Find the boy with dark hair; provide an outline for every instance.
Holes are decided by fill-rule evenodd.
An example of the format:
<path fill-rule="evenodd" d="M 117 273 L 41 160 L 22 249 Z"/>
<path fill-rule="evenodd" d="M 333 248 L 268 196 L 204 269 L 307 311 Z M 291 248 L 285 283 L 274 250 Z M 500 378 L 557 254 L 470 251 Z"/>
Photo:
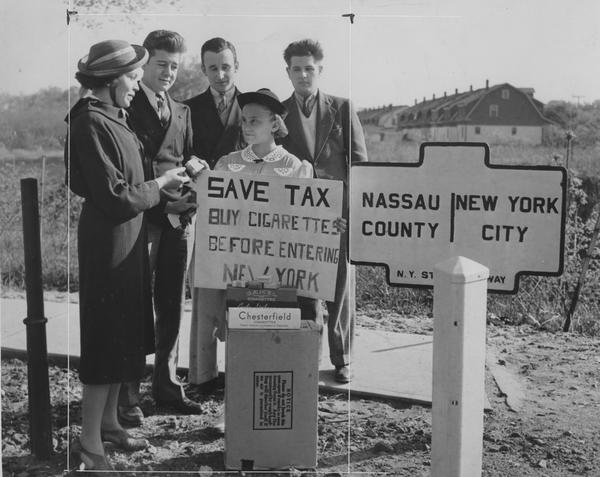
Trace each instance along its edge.
<path fill-rule="evenodd" d="M 154 278 L 153 297 L 154 301 L 156 349 L 152 387 L 152 395 L 157 405 L 186 414 L 198 414 L 202 412 L 200 405 L 188 399 L 176 375 L 178 352 L 178 343 L 186 272 L 190 261 L 194 235 L 193 224 L 174 227 L 167 218 L 168 214 L 190 214 L 196 206 L 190 193 L 183 194 L 180 189 L 161 193 L 161 203 L 147 212 L 148 246 L 151 272 Z M 150 54 L 148 63 L 144 65 L 140 89 L 132 101 L 129 110 L 129 122 L 144 147 L 145 173 L 148 179 L 159 176 L 167 170 L 184 165 L 193 155 L 192 132 L 189 107 L 175 101 L 168 95 L 168 91 L 175 82 L 183 54 L 186 50 L 184 39 L 176 32 L 164 30 L 150 32 L 143 44 Z M 121 421 L 130 425 L 140 425 L 143 417 L 139 404 L 139 382 L 132 382 L 122 387 L 119 399 L 119 417 Z"/>
<path fill-rule="evenodd" d="M 348 99 L 329 95 L 319 90 L 318 84 L 323 68 L 323 51 L 319 42 L 309 39 L 304 39 L 288 45 L 284 52 L 284 59 L 287 65 L 286 71 L 294 89 L 293 95 L 283 102 L 289 113 L 284 121 L 290 133 L 281 143 L 289 152 L 313 165 L 315 177 L 323 179 L 339 180 L 344 181 L 343 218 L 348 220 L 348 184 L 350 165 L 355 162 L 368 161 L 363 131 L 357 115 Z M 351 380 L 350 361 L 355 318 L 355 271 L 348 263 L 347 250 L 348 233 L 342 235 L 334 302 L 326 302 L 328 313 L 328 331 L 330 358 L 335 368 L 335 380 L 345 384 Z"/>
<path fill-rule="evenodd" d="M 312 56 L 316 62 L 322 62 L 324 55 L 320 42 L 309 39 L 304 39 L 292 43 L 288 45 L 284 52 L 284 59 L 287 65 L 290 66 L 292 56 Z"/>
<path fill-rule="evenodd" d="M 237 103 L 236 99 L 240 92 L 235 85 L 235 79 L 238 68 L 238 61 L 234 44 L 220 37 L 216 37 L 205 42 L 201 48 L 201 69 L 209 81 L 209 88 L 202 93 L 185 101 L 191 111 L 191 120 L 194 133 L 194 150 L 196 155 L 207 161 L 212 169 L 219 158 L 244 146 L 240 129 L 241 119 L 241 111 Z"/>

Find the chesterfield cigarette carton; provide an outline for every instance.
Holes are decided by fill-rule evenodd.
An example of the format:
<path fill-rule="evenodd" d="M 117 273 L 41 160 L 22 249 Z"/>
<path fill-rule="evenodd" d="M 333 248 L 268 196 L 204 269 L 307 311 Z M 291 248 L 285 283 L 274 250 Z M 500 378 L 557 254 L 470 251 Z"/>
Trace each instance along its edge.
<path fill-rule="evenodd" d="M 250 470 L 265 469 L 315 468 L 317 463 L 318 356 L 320 327 L 312 321 L 302 321 L 300 329 L 273 330 L 229 329 L 226 349 L 225 424 L 225 464 L 228 469 Z"/>

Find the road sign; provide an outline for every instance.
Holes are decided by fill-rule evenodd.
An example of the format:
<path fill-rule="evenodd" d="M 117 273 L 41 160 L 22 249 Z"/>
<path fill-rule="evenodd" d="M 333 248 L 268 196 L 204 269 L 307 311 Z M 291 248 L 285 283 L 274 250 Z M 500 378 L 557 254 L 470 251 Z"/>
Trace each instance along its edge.
<path fill-rule="evenodd" d="M 454 256 L 465 256 L 490 268 L 488 291 L 517 293 L 518 277 L 523 274 L 558 275 L 562 274 L 567 174 L 565 168 L 549 166 L 512 166 L 491 164 L 488 145 L 481 143 L 426 143 L 421 146 L 419 163 L 361 163 L 352 166 L 350 177 L 350 257 L 353 264 L 384 264 L 388 269 L 388 283 L 392 285 L 433 287 L 433 265 Z"/>

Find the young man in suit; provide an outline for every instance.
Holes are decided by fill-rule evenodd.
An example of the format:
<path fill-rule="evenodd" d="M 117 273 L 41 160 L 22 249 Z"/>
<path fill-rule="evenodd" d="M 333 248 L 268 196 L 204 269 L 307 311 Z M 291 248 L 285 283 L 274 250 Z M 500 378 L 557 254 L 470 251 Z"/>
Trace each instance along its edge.
<path fill-rule="evenodd" d="M 191 118 L 194 140 L 194 151 L 197 156 L 207 161 L 212 170 L 220 158 L 245 146 L 241 132 L 241 110 L 236 99 L 240 92 L 235 85 L 235 80 L 238 69 L 238 61 L 234 45 L 225 39 L 217 37 L 204 42 L 201 49 L 202 70 L 209 80 L 209 88 L 199 95 L 184 101 L 191 111 Z M 217 336 L 222 339 L 222 330 L 217 330 L 219 321 L 218 313 L 225 305 L 219 301 L 222 294 L 214 294 L 210 289 L 194 288 L 193 293 L 188 381 L 194 384 L 215 383 L 214 378 L 218 377 L 217 356 Z"/>
<path fill-rule="evenodd" d="M 332 96 L 320 91 L 318 85 L 323 68 L 323 50 L 317 41 L 306 39 L 289 44 L 284 53 L 284 59 L 287 65 L 286 71 L 294 89 L 293 94 L 283 103 L 288 112 L 285 122 L 290 134 L 282 140 L 282 145 L 291 153 L 312 163 L 316 178 L 344 181 L 343 216 L 348 221 L 348 184 L 350 165 L 355 162 L 368 161 L 363 131 L 357 115 L 348 99 Z M 349 265 L 347 253 L 348 232 L 342 234 L 334 301 L 326 303 L 328 311 L 328 336 L 331 363 L 335 366 L 335 380 L 347 384 L 351 379 L 350 361 L 355 318 L 355 268 Z"/>
<path fill-rule="evenodd" d="M 241 111 L 236 99 L 240 92 L 235 85 L 235 80 L 238 68 L 237 54 L 234 45 L 225 39 L 217 37 L 205 42 L 201 48 L 201 69 L 209 81 L 209 87 L 202 93 L 185 101 L 191 112 L 191 120 L 194 137 L 193 143 L 195 154 L 199 157 L 207 161 L 212 170 L 219 158 L 235 150 L 242 148 L 243 144 L 241 133 Z"/>
<path fill-rule="evenodd" d="M 155 314 L 155 364 L 152 385 L 152 394 L 157 406 L 187 414 L 198 414 L 202 412 L 201 406 L 186 397 L 183 388 L 176 375 L 179 334 L 186 272 L 189 264 L 194 237 L 194 226 L 183 223 L 173 226 L 166 214 L 179 215 L 185 213 L 188 217 L 195 207 L 193 197 L 178 190 L 172 190 L 161 194 L 161 203 L 146 213 L 150 267 L 154 280 L 153 294 Z M 185 47 L 184 40 L 177 32 L 158 30 L 150 33 L 142 44 L 149 52 L 148 64 L 144 65 L 140 89 L 132 101 L 128 111 L 130 124 L 144 147 L 145 171 L 148 179 L 159 176 L 167 170 L 184 165 L 193 155 L 192 132 L 189 107 L 175 101 L 169 96 L 168 91 L 175 81 Z M 139 381 L 123 385 L 119 399 L 119 417 L 122 422 L 132 425 L 140 425 L 143 417 L 139 404 Z"/>

